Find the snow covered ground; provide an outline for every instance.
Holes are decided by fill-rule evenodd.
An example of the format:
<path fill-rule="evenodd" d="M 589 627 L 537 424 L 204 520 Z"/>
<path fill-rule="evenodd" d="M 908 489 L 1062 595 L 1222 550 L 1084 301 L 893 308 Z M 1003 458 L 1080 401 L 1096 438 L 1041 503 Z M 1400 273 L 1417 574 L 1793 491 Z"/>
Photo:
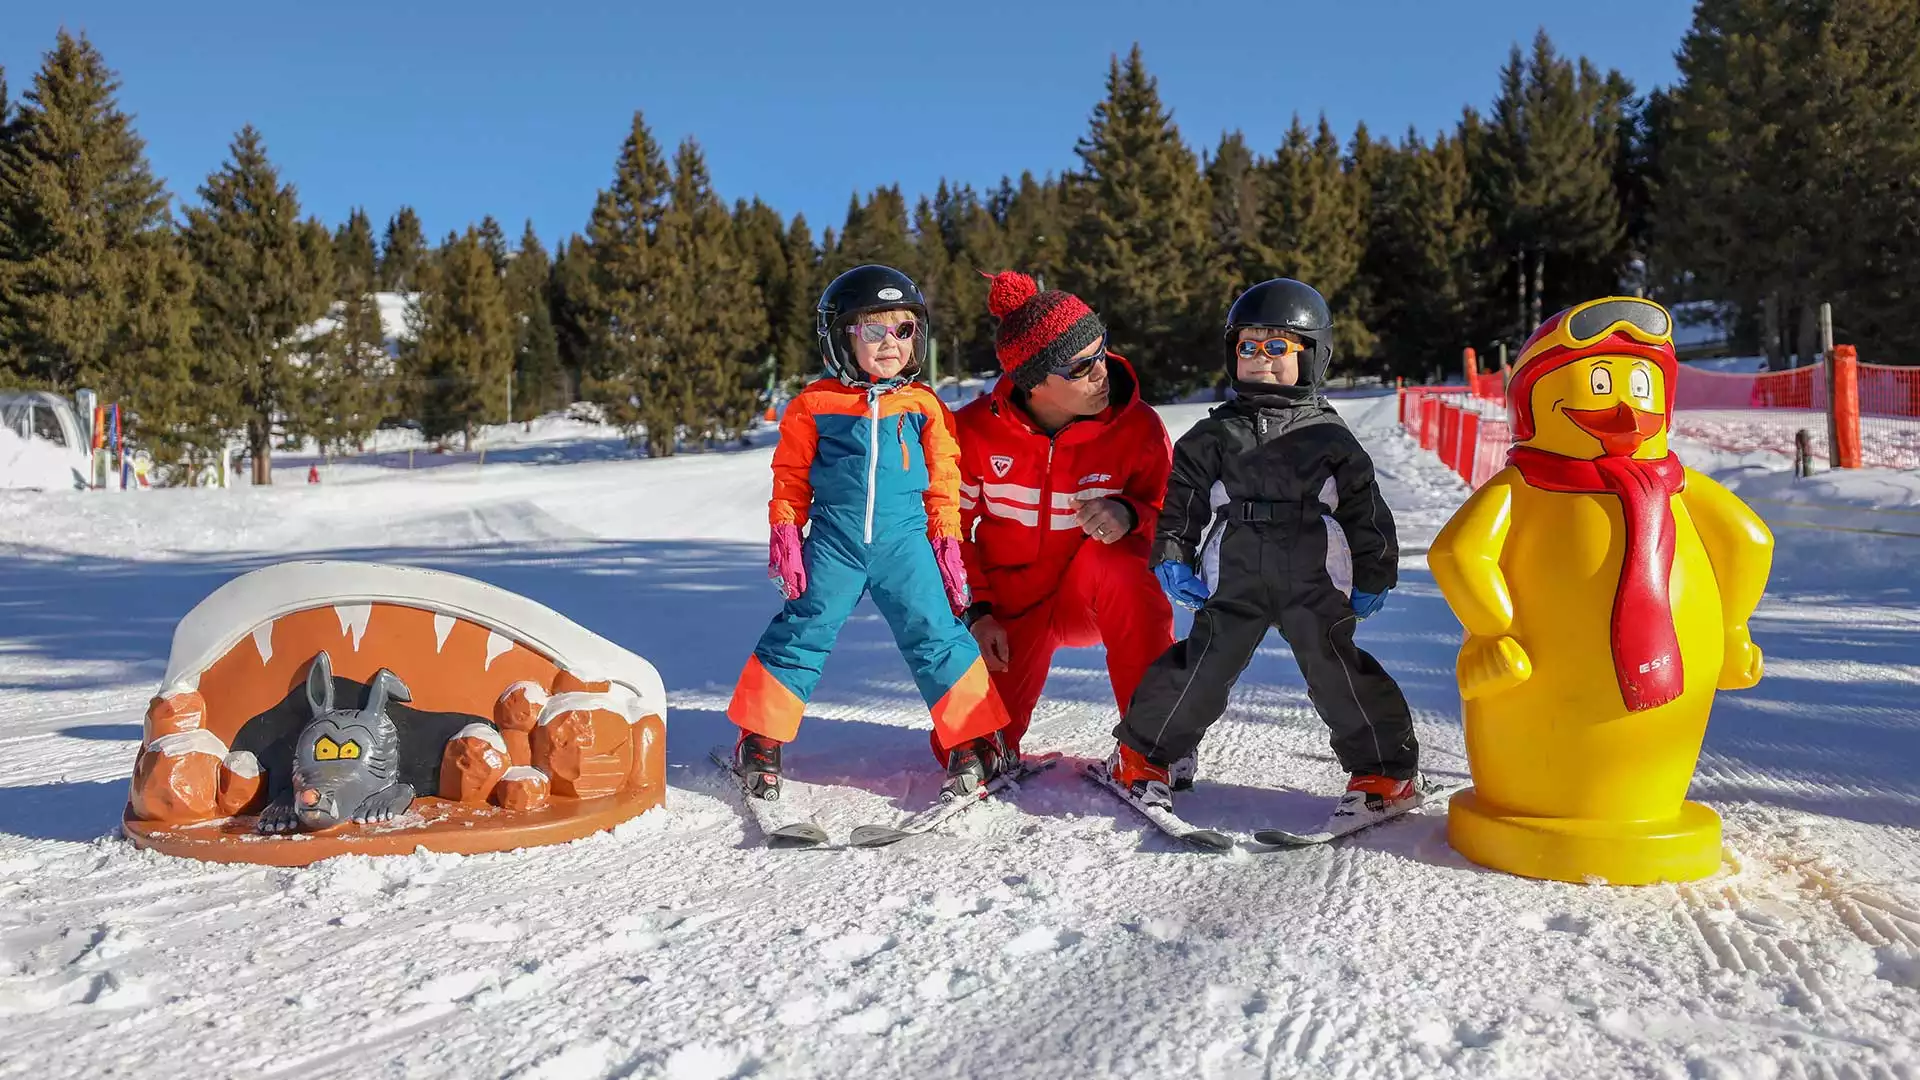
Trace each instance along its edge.
<path fill-rule="evenodd" d="M 763 576 L 768 448 L 634 461 L 617 438 L 561 430 L 430 469 L 375 459 L 341 464 L 317 487 L 290 461 L 275 488 L 128 494 L 0 492 L 0 496 L 0 1076 L 1025 1077 L 1914 1077 L 1920 1068 L 1920 538 L 1834 529 L 1920 534 L 1920 481 L 1898 472 L 1792 481 L 1776 458 L 1680 444 L 1687 461 L 1724 477 L 1781 527 L 1773 584 L 1752 630 L 1768 656 L 1768 677 L 1754 690 L 1721 696 L 1694 791 L 1726 818 L 1726 868 L 1697 885 L 1623 889 L 1527 881 L 1479 870 L 1448 849 L 1441 812 L 1416 814 L 1329 848 L 1225 859 L 1175 849 L 1112 798 L 1059 768 L 937 834 L 878 851 L 766 851 L 703 758 L 730 731 L 722 714 L 732 680 L 778 600 Z M 560 847 L 474 857 L 341 858 L 303 871 L 207 865 L 139 852 L 115 835 L 146 699 L 158 686 L 174 621 L 225 579 L 273 560 L 319 554 L 438 566 L 524 593 L 652 660 L 671 693 L 669 805 L 608 833 Z M 877 612 L 864 603 L 845 630 L 788 765 L 814 782 L 837 829 L 930 805 L 936 788 L 922 704 Z M 1402 585 L 1359 635 L 1407 688 L 1431 773 L 1465 775 L 1452 665 L 1459 632 L 1424 565 L 1424 549 L 1466 488 L 1397 429 L 1391 395 L 1338 402 L 1374 453 L 1403 537 Z M 1315 822 L 1341 782 L 1287 649 L 1270 637 L 1202 751 L 1202 783 L 1181 807 L 1194 820 L 1240 828 Z M 1061 652 L 1029 744 L 1086 758 L 1106 753 L 1115 714 L 1098 651 Z M 1205 408 L 1164 409 L 1176 436 Z"/>

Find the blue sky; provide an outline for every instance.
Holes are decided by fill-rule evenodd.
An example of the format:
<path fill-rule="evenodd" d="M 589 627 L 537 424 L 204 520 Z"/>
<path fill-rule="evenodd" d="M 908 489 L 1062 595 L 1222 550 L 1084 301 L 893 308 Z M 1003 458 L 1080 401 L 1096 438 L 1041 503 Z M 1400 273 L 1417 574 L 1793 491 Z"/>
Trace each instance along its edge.
<path fill-rule="evenodd" d="M 0 7 L 0 63 L 17 100 L 60 26 L 87 33 L 122 78 L 121 105 L 133 113 L 155 169 L 184 200 L 223 159 L 232 134 L 249 121 L 263 132 L 271 157 L 298 189 L 305 209 L 333 224 L 364 205 L 379 226 L 404 202 L 416 206 L 432 239 L 493 213 L 515 237 L 528 217 L 548 244 L 582 228 L 636 108 L 668 150 L 688 134 L 700 141 L 722 197 L 759 196 L 785 213 L 805 212 L 815 232 L 841 223 L 850 194 L 898 181 L 911 198 L 946 177 L 983 187 L 1028 168 L 1038 174 L 1069 168 L 1113 56 L 1138 41 L 1183 134 L 1199 150 L 1236 127 L 1261 151 L 1277 145 L 1296 110 L 1310 123 L 1323 110 L 1344 140 L 1362 119 L 1376 135 L 1450 128 L 1465 105 L 1487 106 L 1509 47 L 1544 26 L 1562 50 L 1620 70 L 1643 90 L 1675 80 L 1674 54 L 1692 15 L 1686 0 L 1246 0 L 982 2 L 947 5 L 827 3 L 445 3 L 339 0 L 317 5 L 199 0 L 189 4 L 12 0 Z"/>

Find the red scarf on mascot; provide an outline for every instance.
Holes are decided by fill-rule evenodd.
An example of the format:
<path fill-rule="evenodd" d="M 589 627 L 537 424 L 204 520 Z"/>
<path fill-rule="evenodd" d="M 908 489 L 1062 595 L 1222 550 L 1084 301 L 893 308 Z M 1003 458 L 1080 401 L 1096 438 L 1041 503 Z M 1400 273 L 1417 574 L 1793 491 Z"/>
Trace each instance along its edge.
<path fill-rule="evenodd" d="M 1624 704 L 1630 712 L 1644 711 L 1678 699 L 1684 686 L 1683 667 L 1670 603 L 1669 588 L 1677 532 L 1670 499 L 1685 488 L 1684 469 L 1674 455 L 1651 461 L 1610 455 L 1591 460 L 1572 458 L 1527 447 L 1514 447 L 1508 459 L 1528 485 L 1552 492 L 1613 495 L 1621 500 L 1625 530 L 1625 550 L 1611 616 L 1609 635 L 1616 676 Z"/>

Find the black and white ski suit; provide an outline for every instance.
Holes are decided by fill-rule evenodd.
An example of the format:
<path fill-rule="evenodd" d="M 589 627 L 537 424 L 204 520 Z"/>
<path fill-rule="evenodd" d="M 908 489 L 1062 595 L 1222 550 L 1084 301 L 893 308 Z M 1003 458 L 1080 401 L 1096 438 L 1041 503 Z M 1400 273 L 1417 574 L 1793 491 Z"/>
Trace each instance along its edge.
<path fill-rule="evenodd" d="M 1407 779 L 1417 774 L 1418 749 L 1406 700 L 1390 674 L 1352 640 L 1357 620 L 1349 598 L 1354 590 L 1380 594 L 1397 582 L 1398 550 L 1393 519 L 1378 490 L 1371 460 L 1339 415 L 1319 395 L 1244 394 L 1217 407 L 1178 441 L 1151 561 L 1179 560 L 1196 569 L 1211 587 L 1208 602 L 1194 616 L 1190 636 L 1174 644 L 1147 671 L 1114 735 L 1155 763 L 1171 763 L 1196 750 L 1206 729 L 1221 716 L 1233 685 L 1271 626 L 1278 628 L 1291 647 L 1317 710 L 1332 731 L 1332 749 L 1344 770 Z"/>

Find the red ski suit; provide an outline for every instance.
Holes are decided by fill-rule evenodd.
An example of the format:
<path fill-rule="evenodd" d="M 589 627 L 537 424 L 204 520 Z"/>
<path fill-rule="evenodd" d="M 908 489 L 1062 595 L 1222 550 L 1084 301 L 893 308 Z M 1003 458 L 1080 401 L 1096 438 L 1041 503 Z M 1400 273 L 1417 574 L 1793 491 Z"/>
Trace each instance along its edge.
<path fill-rule="evenodd" d="M 1008 635 L 1009 668 L 990 675 L 1013 721 L 1001 734 L 1016 750 L 1045 683 L 1054 649 L 1105 643 L 1115 703 L 1124 712 L 1145 669 L 1172 644 L 1173 618 L 1169 604 L 1147 560 L 1171 467 L 1171 441 L 1157 413 L 1140 399 L 1137 377 L 1125 359 L 1109 353 L 1110 406 L 1097 415 L 1075 420 L 1049 437 L 1012 397 L 1012 379 L 1001 378 L 994 391 L 955 413 L 961 461 L 962 550 L 974 602 L 987 604 Z M 1075 512 L 1080 497 L 1112 497 L 1127 503 L 1137 520 L 1129 534 L 1109 545 L 1093 539 L 1081 530 Z"/>

